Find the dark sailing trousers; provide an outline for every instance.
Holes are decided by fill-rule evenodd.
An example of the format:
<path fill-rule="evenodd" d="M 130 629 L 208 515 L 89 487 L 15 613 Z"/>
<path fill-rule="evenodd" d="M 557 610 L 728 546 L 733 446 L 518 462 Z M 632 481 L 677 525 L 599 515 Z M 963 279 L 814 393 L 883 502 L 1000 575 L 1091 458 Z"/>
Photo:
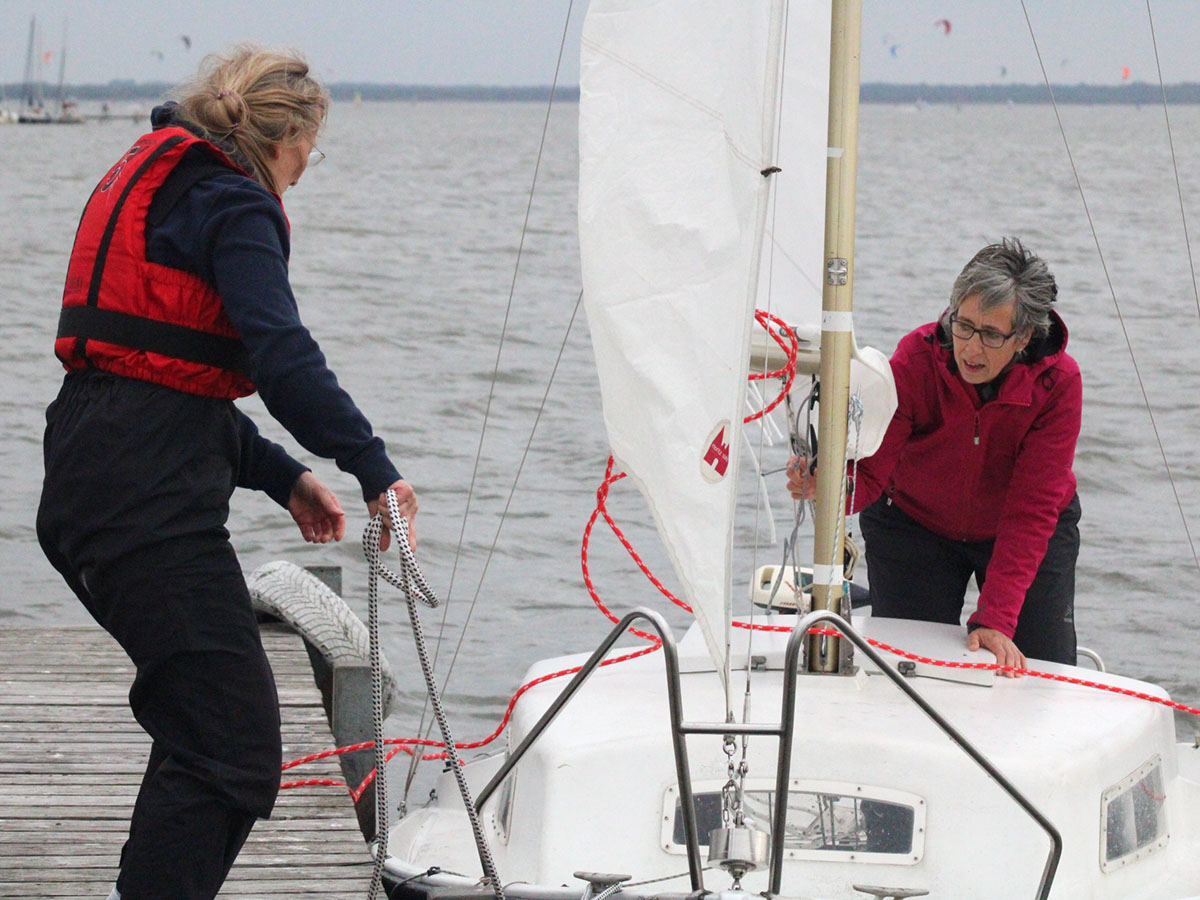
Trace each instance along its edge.
<path fill-rule="evenodd" d="M 860 525 L 865 542 L 872 615 L 959 624 L 969 579 L 973 575 L 982 589 L 995 540 L 974 542 L 946 539 L 924 528 L 883 497 L 861 512 Z M 1076 661 L 1076 638 L 1073 615 L 1076 564 L 1080 543 L 1079 532 L 1080 504 L 1077 494 L 1060 516 L 1042 562 L 1023 602 L 1013 640 L 1026 657 L 1074 665 Z"/>
<path fill-rule="evenodd" d="M 134 716 L 154 741 L 122 854 L 117 886 L 123 900 L 211 900 L 217 893 L 256 819 L 270 815 L 280 782 L 281 750 L 277 695 L 242 572 L 225 528 L 229 499 L 236 481 L 237 431 L 229 402 L 197 397 L 133 380 L 89 373 L 67 377 L 57 400 L 47 410 L 44 487 L 38 514 L 38 536 L 44 552 L 94 618 L 119 642 L 137 668 L 128 699 Z"/>

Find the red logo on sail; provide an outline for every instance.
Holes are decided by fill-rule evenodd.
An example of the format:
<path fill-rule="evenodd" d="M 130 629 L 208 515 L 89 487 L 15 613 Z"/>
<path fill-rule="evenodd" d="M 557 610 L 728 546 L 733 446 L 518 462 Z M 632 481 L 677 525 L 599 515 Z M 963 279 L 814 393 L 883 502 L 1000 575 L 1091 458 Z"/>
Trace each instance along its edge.
<path fill-rule="evenodd" d="M 724 477 L 728 469 L 730 454 L 730 447 L 725 438 L 725 432 L 728 422 L 722 422 L 716 429 L 709 442 L 708 447 L 703 457 L 702 471 L 707 479 L 711 481 L 717 481 Z"/>

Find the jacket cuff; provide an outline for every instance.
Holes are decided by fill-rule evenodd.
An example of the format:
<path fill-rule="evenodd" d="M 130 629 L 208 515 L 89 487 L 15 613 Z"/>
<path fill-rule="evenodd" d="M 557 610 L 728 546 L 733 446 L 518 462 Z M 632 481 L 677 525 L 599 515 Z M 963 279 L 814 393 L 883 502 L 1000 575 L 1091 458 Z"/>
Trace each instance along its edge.
<path fill-rule="evenodd" d="M 402 477 L 390 462 L 384 457 L 382 464 L 373 466 L 367 471 L 355 474 L 360 483 L 364 501 L 368 503 L 376 499 L 389 487 Z"/>
<path fill-rule="evenodd" d="M 1011 623 L 997 616 L 989 610 L 979 609 L 968 620 L 968 633 L 980 628 L 985 627 L 999 632 L 1012 639 L 1015 633 L 1015 622 Z"/>
<path fill-rule="evenodd" d="M 272 478 L 272 483 L 266 485 L 263 489 L 277 504 L 286 509 L 293 489 L 301 475 L 312 470 L 285 454 L 274 471 L 278 473 L 278 478 Z"/>

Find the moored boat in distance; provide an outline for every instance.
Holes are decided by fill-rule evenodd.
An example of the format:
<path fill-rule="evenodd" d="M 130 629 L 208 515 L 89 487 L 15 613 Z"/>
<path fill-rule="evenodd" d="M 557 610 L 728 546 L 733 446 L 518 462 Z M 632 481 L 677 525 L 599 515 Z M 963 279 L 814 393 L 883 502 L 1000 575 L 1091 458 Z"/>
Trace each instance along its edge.
<path fill-rule="evenodd" d="M 25 66 L 22 104 L 16 115 L 16 121 L 20 124 L 82 124 L 86 119 L 77 112 L 77 104 L 64 96 L 64 84 L 66 53 L 66 24 L 64 20 L 62 45 L 59 55 L 59 67 L 57 111 L 53 111 L 44 100 L 44 86 L 41 76 L 42 54 L 35 52 L 39 39 L 35 16 L 31 16 Z"/>

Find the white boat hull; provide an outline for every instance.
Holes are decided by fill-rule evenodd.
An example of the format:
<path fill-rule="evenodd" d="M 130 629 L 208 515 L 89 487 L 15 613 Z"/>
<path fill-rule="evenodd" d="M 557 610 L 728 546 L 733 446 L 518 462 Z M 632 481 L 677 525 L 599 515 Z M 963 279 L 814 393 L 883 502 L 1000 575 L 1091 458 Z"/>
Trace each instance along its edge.
<path fill-rule="evenodd" d="M 1158 704 L 1070 683 L 925 667 L 952 680 L 917 676 L 912 684 L 1052 822 L 1063 836 L 1063 850 L 1050 897 L 1175 900 L 1200 892 L 1200 749 L 1175 742 L 1172 712 Z M 892 801 L 914 809 L 912 843 L 907 853 L 875 853 L 854 834 L 842 834 L 842 849 L 820 849 L 821 839 L 790 839 L 783 866 L 783 896 L 820 898 L 862 897 L 853 884 L 928 890 L 933 898 L 1035 897 L 1050 846 L 1046 833 L 889 681 L 864 665 L 854 675 L 798 677 L 790 792 Z M 510 787 L 496 793 L 484 809 L 483 821 L 503 880 L 554 889 L 579 884 L 575 871 L 629 873 L 635 881 L 666 879 L 638 892 L 688 892 L 687 861 L 673 813 L 677 792 L 661 653 L 598 670 L 516 768 Z M 465 814 L 450 777 L 444 776 L 435 804 L 412 814 L 392 829 L 388 847 L 398 874 L 438 866 L 476 880 L 480 869 Z M 691 721 L 721 721 L 724 695 L 699 636 L 689 634 L 679 647 L 684 714 Z M 953 661 L 966 657 L 962 628 L 869 618 L 863 625 L 867 635 L 927 657 Z M 753 721 L 779 722 L 785 634 L 756 634 Z M 1145 772 L 1162 779 L 1161 821 L 1131 823 L 1132 843 L 1115 835 L 1124 806 L 1103 815 L 1105 797 L 1119 797 L 1122 783 L 1145 794 Z M 689 737 L 694 794 L 718 793 L 729 773 L 720 735 Z M 746 790 L 763 796 L 774 787 L 776 738 L 750 738 Z M 559 680 L 529 690 L 515 709 L 510 738 L 514 747 L 562 689 Z M 1165 698 L 1161 689 L 1118 676 L 1041 662 L 1036 669 Z M 500 756 L 466 765 L 476 790 L 500 767 Z M 536 665 L 527 679 L 579 664 L 583 657 L 565 657 Z M 768 889 L 767 872 L 761 869 L 746 876 L 741 887 L 755 893 Z M 719 870 L 704 874 L 707 889 L 728 889 L 731 878 Z"/>

